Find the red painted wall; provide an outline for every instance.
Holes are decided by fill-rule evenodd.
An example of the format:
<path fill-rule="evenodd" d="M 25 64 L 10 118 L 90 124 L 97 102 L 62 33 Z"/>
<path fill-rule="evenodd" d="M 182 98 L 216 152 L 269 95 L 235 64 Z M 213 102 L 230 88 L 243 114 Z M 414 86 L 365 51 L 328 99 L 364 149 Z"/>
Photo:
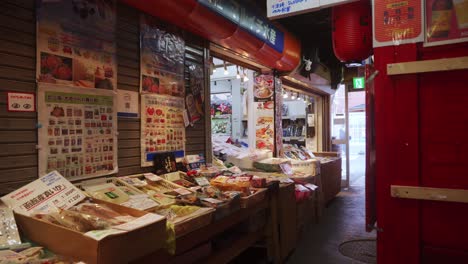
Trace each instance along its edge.
<path fill-rule="evenodd" d="M 378 263 L 468 263 L 468 205 L 459 203 L 433 202 L 391 198 L 390 193 L 390 185 L 424 186 L 432 187 L 468 189 L 468 70 L 387 76 L 386 71 L 387 64 L 401 62 L 442 58 L 468 56 L 468 43 L 427 48 L 423 48 L 421 43 L 378 48 L 374 50 L 375 68 L 380 72 L 375 79 L 374 86 L 375 127 L 368 129 L 374 129 L 375 135 L 377 214 L 377 225 L 384 230 L 378 233 Z"/>

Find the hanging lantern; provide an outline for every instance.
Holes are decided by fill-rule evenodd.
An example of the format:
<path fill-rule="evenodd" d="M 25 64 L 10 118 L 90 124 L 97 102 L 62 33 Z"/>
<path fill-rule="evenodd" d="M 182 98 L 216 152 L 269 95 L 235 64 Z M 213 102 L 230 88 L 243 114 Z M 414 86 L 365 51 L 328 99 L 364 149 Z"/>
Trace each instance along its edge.
<path fill-rule="evenodd" d="M 352 3 L 336 6 L 332 8 L 332 29 L 333 47 L 335 55 L 341 62 L 360 62 L 368 58 L 372 53 L 372 25 L 371 6 L 369 0 L 361 0 Z"/>

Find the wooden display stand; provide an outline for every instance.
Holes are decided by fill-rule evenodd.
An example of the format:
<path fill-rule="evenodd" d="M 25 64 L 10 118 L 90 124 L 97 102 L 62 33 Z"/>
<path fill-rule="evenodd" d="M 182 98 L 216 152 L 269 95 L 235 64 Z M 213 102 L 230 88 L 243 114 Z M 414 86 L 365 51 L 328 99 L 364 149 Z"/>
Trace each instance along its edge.
<path fill-rule="evenodd" d="M 325 162 L 321 162 L 321 178 L 323 195 L 324 201 L 323 201 L 325 205 L 329 203 L 341 190 L 341 162 L 342 164 L 341 158 L 338 153 L 332 152 L 317 152 L 313 154 L 319 157 L 329 157 L 335 159 Z"/>

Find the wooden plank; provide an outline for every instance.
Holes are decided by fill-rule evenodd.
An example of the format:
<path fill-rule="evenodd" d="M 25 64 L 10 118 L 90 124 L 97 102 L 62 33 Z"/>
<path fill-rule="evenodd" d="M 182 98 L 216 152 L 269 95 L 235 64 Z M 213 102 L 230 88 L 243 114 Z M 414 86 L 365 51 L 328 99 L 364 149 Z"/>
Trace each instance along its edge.
<path fill-rule="evenodd" d="M 119 167 L 118 176 L 123 176 L 136 174 L 141 173 L 149 172 L 153 171 L 153 167 L 145 167 L 143 168 L 139 165 L 137 166 L 123 167 Z"/>
<path fill-rule="evenodd" d="M 140 157 L 141 154 L 140 149 L 141 148 L 131 148 L 127 149 L 119 149 L 118 152 L 118 158 L 123 158 L 136 157 Z"/>
<path fill-rule="evenodd" d="M 140 65 L 139 60 L 135 59 L 130 59 L 122 57 L 119 57 L 118 61 L 118 65 L 134 69 L 138 69 L 139 71 Z"/>
<path fill-rule="evenodd" d="M 18 43 L 28 46 L 34 47 L 34 46 L 36 39 L 35 35 L 34 35 L 30 33 L 24 33 L 16 31 L 15 30 L 2 27 L 0 27 L 0 39 Z"/>
<path fill-rule="evenodd" d="M 3 65 L 12 67 L 16 67 L 24 69 L 34 70 L 35 72 L 36 67 L 35 63 L 36 63 L 34 58 L 30 57 L 20 56 L 12 54 L 9 54 L 1 52 L 0 55 L 0 65 Z"/>
<path fill-rule="evenodd" d="M 0 143 L 14 143 L 18 142 L 19 143 L 36 142 L 37 138 L 36 131 L 0 131 Z"/>
<path fill-rule="evenodd" d="M 35 6 L 35 1 L 33 0 L 1 0 L 24 8 L 33 10 Z"/>
<path fill-rule="evenodd" d="M 139 61 L 139 54 L 134 52 L 134 51 L 129 50 L 122 48 L 121 49 L 118 45 L 117 48 L 117 53 L 118 59 L 121 58 L 121 57 Z"/>
<path fill-rule="evenodd" d="M 26 21 L 33 22 L 35 23 L 35 15 L 33 10 L 31 9 L 27 9 L 20 6 L 9 3 L 5 1 L 0 1 L 0 14 L 10 16 L 14 16 L 15 18 L 19 18 Z"/>
<path fill-rule="evenodd" d="M 4 195 L 10 193 L 27 184 L 38 178 L 31 178 L 30 180 L 16 181 L 10 181 L 0 185 L 0 195 Z"/>
<path fill-rule="evenodd" d="M 29 119 L 9 118 L 0 118 L 0 130 L 32 130 L 36 129 L 37 120 L 33 119 Z M 3 103 L 4 96 L 2 95 L 1 94 L 0 99 Z"/>
<path fill-rule="evenodd" d="M 36 167 L 26 167 L 28 168 L 10 169 L 2 170 L 2 172 L 0 178 L 0 183 L 2 186 L 7 183 L 9 182 L 22 181 L 27 181 L 34 180 L 38 178 L 38 168 Z"/>
<path fill-rule="evenodd" d="M 120 149 L 121 148 L 131 148 L 140 147 L 140 139 L 131 139 L 133 140 L 126 139 L 122 139 L 123 140 L 119 140 L 118 144 Z"/>
<path fill-rule="evenodd" d="M 4 15 L 5 14 L 0 14 L 0 25 L 1 25 L 6 28 L 12 29 L 20 32 L 32 34 L 35 34 L 36 30 L 36 25 L 35 20 L 33 21 L 27 21 L 10 16 Z"/>
<path fill-rule="evenodd" d="M 140 82 L 140 78 L 138 77 L 128 76 L 122 75 L 124 74 L 119 74 L 118 77 L 118 84 L 125 84 L 130 85 L 139 86 Z M 1 73 L 1 66 L 0 68 L 0 75 Z"/>
<path fill-rule="evenodd" d="M 141 162 L 140 157 L 132 157 L 130 158 L 124 158 L 120 159 L 119 157 L 118 162 L 119 166 L 123 167 L 138 166 L 142 163 Z"/>
<path fill-rule="evenodd" d="M 17 68 L 13 67 L 3 66 L 0 65 L 0 78 L 4 78 L 9 79 L 23 81 L 29 81 L 33 82 L 36 80 L 35 71 L 33 70 L 29 70 Z"/>
<path fill-rule="evenodd" d="M 140 88 L 139 89 L 139 85 L 130 85 L 126 84 L 118 83 L 117 88 L 118 86 L 118 89 L 126 90 L 130 91 L 134 91 L 139 92 Z"/>
<path fill-rule="evenodd" d="M 121 139 L 140 139 L 140 131 L 136 131 L 122 130 L 124 131 L 119 131 L 118 137 L 119 141 Z"/>
<path fill-rule="evenodd" d="M 23 56 L 27 56 L 33 58 L 35 58 L 36 54 L 36 51 L 34 46 L 25 45 L 20 43 L 6 40 L 2 40 L 1 42 L 0 40 L 0 51 L 12 54 L 15 54 Z"/>
<path fill-rule="evenodd" d="M 133 68 L 125 66 L 119 65 L 118 68 L 118 72 L 120 77 L 120 74 L 128 76 L 133 76 L 131 77 L 139 78 L 140 74 L 140 70 L 138 69 Z"/>
<path fill-rule="evenodd" d="M 27 92 L 35 92 L 36 90 L 36 86 L 35 82 L 28 82 L 12 80 L 2 79 L 0 77 L 0 91 L 8 91 Z"/>
<path fill-rule="evenodd" d="M 464 57 L 450 58 L 444 59 L 440 59 L 420 61 L 404 62 L 387 64 L 387 74 L 390 75 L 408 74 L 415 73 L 436 72 L 441 71 L 446 71 L 457 70 L 468 69 L 468 56 Z"/>
<path fill-rule="evenodd" d="M 34 118 L 38 115 L 37 114 L 36 112 L 8 112 L 7 109 L 6 104 L 0 104 L 0 119 L 1 117 L 5 117 L 24 118 Z"/>
<path fill-rule="evenodd" d="M 119 131 L 126 130 L 140 130 L 140 123 L 139 119 L 120 118 L 119 117 L 118 123 L 118 127 Z"/>
<path fill-rule="evenodd" d="M 459 189 L 436 188 L 413 186 L 409 186 L 391 185 L 391 196 L 397 198 L 409 199 L 424 200 L 438 201 L 453 202 L 468 203 L 468 190 Z"/>
<path fill-rule="evenodd" d="M 22 143 L 4 144 L 0 144 L 0 150 L 1 148 L 0 156 L 23 155 L 30 155 L 37 154 L 36 144 L 35 142 L 33 143 Z"/>
<path fill-rule="evenodd" d="M 19 168 L 24 167 L 28 167 L 37 166 L 38 160 L 36 155 L 28 155 L 26 156 L 12 156 L 2 157 L 0 160 L 0 169 Z"/>

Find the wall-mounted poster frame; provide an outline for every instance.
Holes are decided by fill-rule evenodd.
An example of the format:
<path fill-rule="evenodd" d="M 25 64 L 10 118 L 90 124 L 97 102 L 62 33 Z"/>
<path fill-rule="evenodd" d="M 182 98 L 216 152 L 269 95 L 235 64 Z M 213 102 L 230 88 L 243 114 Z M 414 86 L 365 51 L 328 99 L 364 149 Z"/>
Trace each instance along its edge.
<path fill-rule="evenodd" d="M 185 151 L 185 129 L 183 116 L 184 108 L 184 99 L 172 96 L 153 94 L 141 94 L 141 167 L 153 166 L 154 155 L 158 153 L 168 152 Z"/>
<path fill-rule="evenodd" d="M 84 89 L 73 87 L 51 85 L 40 83 L 38 89 L 38 121 L 40 125 L 38 131 L 39 157 L 39 176 L 44 175 L 48 172 L 55 170 L 71 181 L 113 174 L 118 172 L 117 155 L 117 131 L 116 98 L 113 91 L 100 89 Z"/>
<path fill-rule="evenodd" d="M 87 1 L 86 5 L 78 1 L 53 1 L 37 0 L 37 82 L 91 88 L 99 88 L 111 90 L 116 89 L 117 83 L 116 34 L 116 1 Z"/>

